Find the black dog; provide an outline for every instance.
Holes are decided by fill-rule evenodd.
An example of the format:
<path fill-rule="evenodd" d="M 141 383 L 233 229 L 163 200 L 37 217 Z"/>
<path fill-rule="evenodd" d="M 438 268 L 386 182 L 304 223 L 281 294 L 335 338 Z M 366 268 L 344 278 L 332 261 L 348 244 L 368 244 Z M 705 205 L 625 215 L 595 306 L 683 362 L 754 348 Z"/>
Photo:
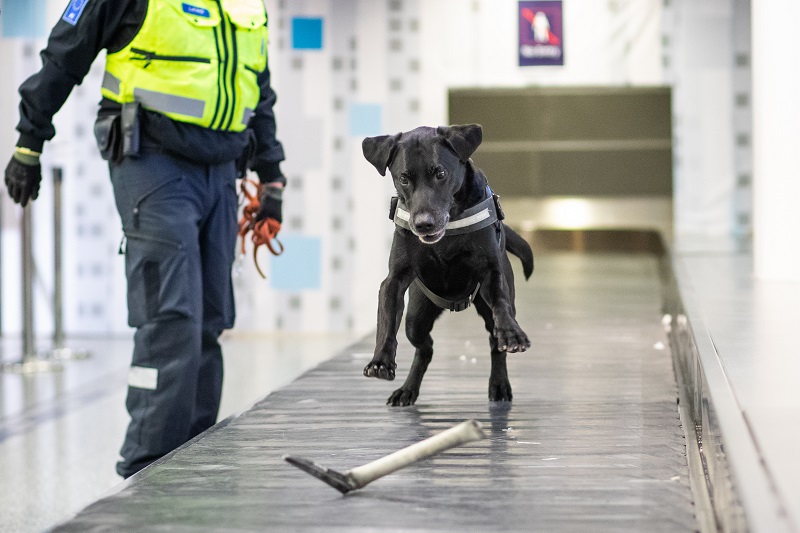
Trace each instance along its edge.
<path fill-rule="evenodd" d="M 526 280 L 533 272 L 533 254 L 527 242 L 502 222 L 502 213 L 484 175 L 469 159 L 483 138 L 480 125 L 459 125 L 448 127 L 422 127 L 392 136 L 378 136 L 364 139 L 362 146 L 365 158 L 384 176 L 388 166 L 398 193 L 390 214 L 397 225 L 390 254 L 388 276 L 380 286 L 375 355 L 363 372 L 365 376 L 391 380 L 395 379 L 397 335 L 403 312 L 405 292 L 409 290 L 409 306 L 405 333 L 417 352 L 405 383 L 390 396 L 387 403 L 394 406 L 415 404 L 424 374 L 433 356 L 433 341 L 430 335 L 434 322 L 444 310 L 461 311 L 473 303 L 490 334 L 491 364 L 489 399 L 493 401 L 511 401 L 512 393 L 507 373 L 506 352 L 524 351 L 530 347 L 530 341 L 515 319 L 513 274 L 506 250 L 521 258 Z"/>

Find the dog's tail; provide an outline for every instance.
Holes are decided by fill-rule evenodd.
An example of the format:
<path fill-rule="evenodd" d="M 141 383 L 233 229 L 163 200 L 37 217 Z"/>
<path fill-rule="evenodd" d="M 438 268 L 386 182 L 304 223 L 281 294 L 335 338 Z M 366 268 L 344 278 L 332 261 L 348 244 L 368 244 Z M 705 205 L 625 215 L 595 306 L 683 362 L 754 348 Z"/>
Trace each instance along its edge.
<path fill-rule="evenodd" d="M 526 280 L 530 277 L 534 269 L 534 258 L 532 250 L 527 241 L 505 224 L 503 225 L 505 229 L 506 241 L 506 250 L 516 256 L 521 260 L 523 266 L 523 270 Z"/>

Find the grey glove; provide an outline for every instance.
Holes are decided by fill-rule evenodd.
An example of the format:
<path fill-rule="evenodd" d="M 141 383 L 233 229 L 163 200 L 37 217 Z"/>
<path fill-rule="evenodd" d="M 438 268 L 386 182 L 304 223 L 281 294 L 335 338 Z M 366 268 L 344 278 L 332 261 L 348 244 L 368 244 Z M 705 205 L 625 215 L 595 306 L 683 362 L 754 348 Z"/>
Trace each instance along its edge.
<path fill-rule="evenodd" d="M 24 207 L 29 201 L 37 199 L 40 187 L 42 177 L 41 172 L 41 166 L 38 162 L 38 158 L 36 164 L 28 164 L 21 162 L 15 155 L 11 159 L 5 171 L 5 181 L 9 194 L 13 201 Z"/>

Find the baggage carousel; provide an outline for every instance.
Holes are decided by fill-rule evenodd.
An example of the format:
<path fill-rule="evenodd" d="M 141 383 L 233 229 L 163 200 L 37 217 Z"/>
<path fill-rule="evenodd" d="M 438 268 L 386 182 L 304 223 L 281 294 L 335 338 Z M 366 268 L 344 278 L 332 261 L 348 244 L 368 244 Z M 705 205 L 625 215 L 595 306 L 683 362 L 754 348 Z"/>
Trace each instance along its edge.
<path fill-rule="evenodd" d="M 121 484 L 116 490 L 58 526 L 53 531 L 498 531 L 695 531 L 699 528 L 689 476 L 686 433 L 679 414 L 679 393 L 663 317 L 663 260 L 656 253 L 538 253 L 535 272 L 529 282 L 516 270 L 518 320 L 534 344 L 529 351 L 507 356 L 514 402 L 488 402 L 489 353 L 487 334 L 475 309 L 444 314 L 433 329 L 434 356 L 414 407 L 388 407 L 385 400 L 406 376 L 414 350 L 401 334 L 395 382 L 364 378 L 361 373 L 374 348 L 372 335 L 342 350 L 331 347 L 333 357 L 235 417 L 231 417 Z M 360 466 L 469 419 L 477 419 L 488 437 L 433 456 L 344 495 L 283 461 L 283 455 L 301 456 L 342 472 Z"/>

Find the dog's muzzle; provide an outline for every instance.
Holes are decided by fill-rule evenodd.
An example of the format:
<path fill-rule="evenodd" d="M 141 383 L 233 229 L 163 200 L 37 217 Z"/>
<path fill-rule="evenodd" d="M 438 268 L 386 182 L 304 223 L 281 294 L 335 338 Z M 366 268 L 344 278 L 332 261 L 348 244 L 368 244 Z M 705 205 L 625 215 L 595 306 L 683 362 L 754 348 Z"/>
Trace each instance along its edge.
<path fill-rule="evenodd" d="M 437 242 L 445 236 L 447 225 L 449 221 L 449 215 L 445 216 L 443 221 L 437 223 L 436 218 L 431 215 L 423 214 L 416 216 L 409 216 L 415 222 L 409 225 L 412 232 L 425 244 L 432 244 Z"/>
<path fill-rule="evenodd" d="M 426 244 L 433 244 L 437 242 L 443 238 L 447 230 L 443 229 L 440 231 L 435 233 L 429 234 L 421 234 L 415 233 L 422 242 Z"/>

